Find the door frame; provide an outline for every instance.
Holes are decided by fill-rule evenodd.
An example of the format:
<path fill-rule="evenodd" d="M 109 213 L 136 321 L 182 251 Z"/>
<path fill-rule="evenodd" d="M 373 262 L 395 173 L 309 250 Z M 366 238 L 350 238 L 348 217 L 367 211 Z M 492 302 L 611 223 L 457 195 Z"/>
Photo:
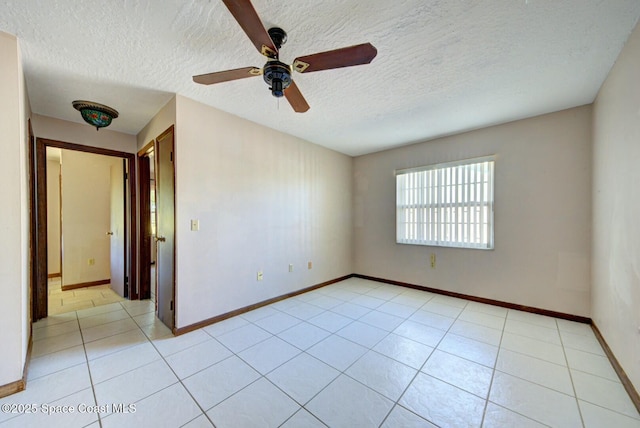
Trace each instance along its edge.
<path fill-rule="evenodd" d="M 96 147 L 36 137 L 32 154 L 33 169 L 31 170 L 30 177 L 34 184 L 35 190 L 34 210 L 35 214 L 32 218 L 32 230 L 36 232 L 31 237 L 31 243 L 35 256 L 32 266 L 32 278 L 34 278 L 31 288 L 33 303 L 32 323 L 48 316 L 48 265 L 47 242 L 47 217 L 46 148 L 51 147 L 122 158 L 127 160 L 129 169 L 128 174 L 130 202 L 129 203 L 130 209 L 128 221 L 129 225 L 129 250 L 130 258 L 128 278 L 128 284 L 129 300 L 138 300 L 137 283 L 136 221 L 137 217 L 136 190 L 136 169 L 135 154 Z"/>
<path fill-rule="evenodd" d="M 151 246 L 150 235 L 147 236 L 148 230 L 145 229 L 151 224 L 150 207 L 150 171 L 148 166 L 144 166 L 149 162 L 148 156 L 151 151 L 155 150 L 155 139 L 146 144 L 137 154 L 138 170 L 138 193 L 140 198 L 139 205 L 140 206 L 139 215 L 140 226 L 138 230 L 138 241 L 140 245 L 139 258 L 139 281 L 140 287 L 139 294 L 141 299 L 149 299 L 151 296 L 151 291 L 150 284 L 151 280 L 150 271 L 151 262 L 150 251 Z M 156 297 L 156 306 L 157 304 L 157 295 Z"/>

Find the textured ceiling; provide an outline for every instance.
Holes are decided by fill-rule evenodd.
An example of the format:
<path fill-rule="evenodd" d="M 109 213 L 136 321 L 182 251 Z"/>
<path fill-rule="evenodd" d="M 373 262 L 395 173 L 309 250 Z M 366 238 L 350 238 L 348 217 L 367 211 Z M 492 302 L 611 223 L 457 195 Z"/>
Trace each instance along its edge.
<path fill-rule="evenodd" d="M 264 61 L 220 0 L 125 0 L 102 2 L 63 0 L 1 0 L 0 5 L 0 29 L 19 37 L 32 110 L 36 113 L 79 122 L 81 116 L 70 106 L 73 99 L 87 99 L 110 105 L 122 113 L 110 128 L 135 135 L 175 93 L 353 156 L 441 136 L 591 103 L 640 15 L 640 0 L 303 0 L 252 0 L 266 27 L 277 25 L 287 30 L 290 39 L 281 50 L 281 60 L 288 63 L 298 56 L 371 41 L 379 53 L 370 65 L 293 76 L 312 108 L 305 114 L 294 113 L 286 101 L 273 98 L 261 77 L 208 86 L 200 86 L 191 81 L 191 75 L 249 66 L 262 66 Z"/>

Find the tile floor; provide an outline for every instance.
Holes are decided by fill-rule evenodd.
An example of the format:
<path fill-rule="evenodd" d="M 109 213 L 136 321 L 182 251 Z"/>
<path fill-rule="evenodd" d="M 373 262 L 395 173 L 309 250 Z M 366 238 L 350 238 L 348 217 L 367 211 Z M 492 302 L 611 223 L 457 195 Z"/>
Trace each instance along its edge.
<path fill-rule="evenodd" d="M 61 278 L 52 278 L 48 280 L 48 314 L 53 315 L 90 308 L 113 303 L 125 300 L 112 290 L 109 284 L 82 288 L 64 291 L 61 288 Z"/>
<path fill-rule="evenodd" d="M 640 427 L 640 417 L 588 326 L 576 323 L 354 278 L 226 320 L 176 338 L 154 317 L 152 302 L 126 301 L 47 318 L 33 325 L 34 344 L 27 391 L 0 400 L 1 404 L 11 403 L 68 405 L 77 410 L 73 413 L 12 415 L 0 412 L 0 426 L 126 427 L 350 427 Z M 79 411 L 79 404 L 104 406 L 100 413 Z M 135 413 L 118 411 L 111 404 L 135 404 Z"/>

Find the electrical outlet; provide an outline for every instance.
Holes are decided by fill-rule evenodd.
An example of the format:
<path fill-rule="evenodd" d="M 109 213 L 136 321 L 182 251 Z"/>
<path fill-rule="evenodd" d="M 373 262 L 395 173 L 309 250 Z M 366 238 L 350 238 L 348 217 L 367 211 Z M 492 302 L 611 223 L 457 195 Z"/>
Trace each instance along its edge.
<path fill-rule="evenodd" d="M 89 258 L 88 261 L 88 265 L 95 265 L 95 259 L 93 258 Z"/>
<path fill-rule="evenodd" d="M 436 267 L 436 255 L 435 253 L 431 253 L 430 258 L 430 265 L 432 269 L 435 269 Z"/>
<path fill-rule="evenodd" d="M 308 263 L 308 269 L 311 270 L 313 266 L 313 264 L 310 260 Z"/>
<path fill-rule="evenodd" d="M 294 270 L 294 266 L 293 264 L 289 264 L 289 272 L 293 272 Z"/>
<path fill-rule="evenodd" d="M 258 271 L 257 274 L 257 281 L 262 281 L 263 279 L 263 273 L 262 271 Z"/>

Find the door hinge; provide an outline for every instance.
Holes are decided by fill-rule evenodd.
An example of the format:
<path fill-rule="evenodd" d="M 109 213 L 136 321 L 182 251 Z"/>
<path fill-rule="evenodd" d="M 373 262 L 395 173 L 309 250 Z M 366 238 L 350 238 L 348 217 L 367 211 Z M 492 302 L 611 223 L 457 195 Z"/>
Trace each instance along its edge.
<path fill-rule="evenodd" d="M 124 178 L 126 181 L 129 177 L 129 175 L 126 171 L 124 174 Z"/>
<path fill-rule="evenodd" d="M 127 287 L 129 284 L 129 280 L 128 276 L 125 276 L 125 278 L 124 282 Z"/>
<path fill-rule="evenodd" d="M 170 161 L 173 162 L 173 152 L 170 152 Z"/>
<path fill-rule="evenodd" d="M 174 304 L 173 299 L 170 303 L 170 310 L 173 311 L 174 309 Z"/>

